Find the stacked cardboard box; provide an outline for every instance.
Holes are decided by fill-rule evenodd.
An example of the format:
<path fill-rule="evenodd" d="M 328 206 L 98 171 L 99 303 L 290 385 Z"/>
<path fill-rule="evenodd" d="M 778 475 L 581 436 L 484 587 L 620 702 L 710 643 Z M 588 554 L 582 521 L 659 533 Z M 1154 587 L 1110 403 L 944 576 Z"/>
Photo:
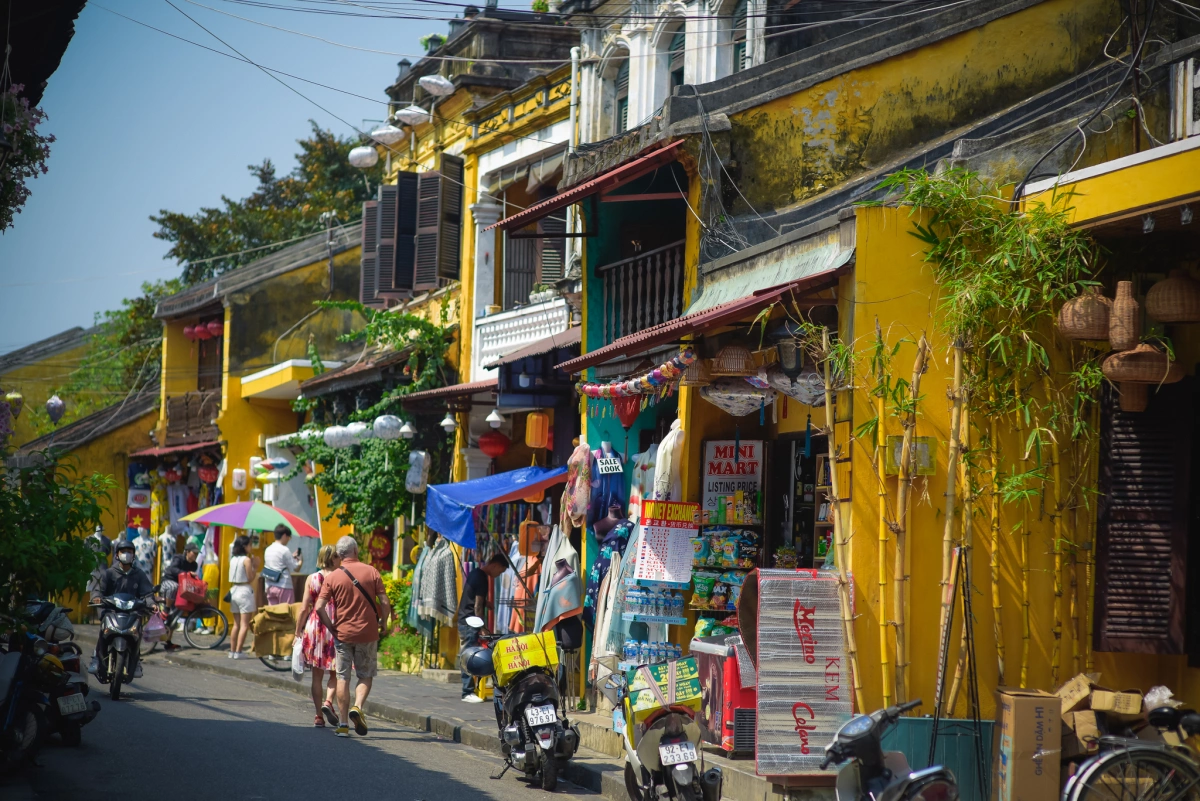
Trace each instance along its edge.
<path fill-rule="evenodd" d="M 1129 729 L 1136 731 L 1144 726 L 1142 695 L 1138 690 L 1113 691 L 1098 684 L 1099 674 L 1078 674 L 1055 693 L 1061 699 L 1063 726 L 1063 752 L 1066 757 L 1083 757 L 1099 751 L 1099 738 L 1104 734 Z"/>

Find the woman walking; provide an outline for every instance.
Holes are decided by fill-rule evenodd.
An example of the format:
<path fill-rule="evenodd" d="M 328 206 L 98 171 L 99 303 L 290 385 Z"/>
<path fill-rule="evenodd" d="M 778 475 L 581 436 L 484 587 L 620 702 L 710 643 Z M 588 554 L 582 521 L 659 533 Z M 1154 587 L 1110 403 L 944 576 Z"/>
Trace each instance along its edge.
<path fill-rule="evenodd" d="M 236 659 L 247 658 L 242 650 L 250 625 L 251 618 L 256 609 L 255 597 L 252 585 L 256 574 L 255 560 L 247 554 L 248 537 L 242 536 L 234 540 L 229 570 L 230 592 L 230 607 L 233 618 L 232 642 L 230 657 Z"/>
<path fill-rule="evenodd" d="M 296 637 L 301 640 L 303 659 L 312 672 L 311 695 L 316 711 L 314 726 L 323 728 L 326 721 L 336 728 L 338 721 L 333 702 L 336 685 L 336 674 L 334 664 L 336 653 L 332 634 L 321 621 L 315 610 L 315 602 L 328 575 L 337 568 L 341 561 L 333 546 L 326 545 L 320 548 L 316 560 L 319 570 L 311 575 L 306 582 L 303 598 L 303 608 L 297 619 Z M 331 601 L 326 608 L 333 619 L 335 612 Z M 322 692 L 325 675 L 328 676 L 327 688 Z"/>

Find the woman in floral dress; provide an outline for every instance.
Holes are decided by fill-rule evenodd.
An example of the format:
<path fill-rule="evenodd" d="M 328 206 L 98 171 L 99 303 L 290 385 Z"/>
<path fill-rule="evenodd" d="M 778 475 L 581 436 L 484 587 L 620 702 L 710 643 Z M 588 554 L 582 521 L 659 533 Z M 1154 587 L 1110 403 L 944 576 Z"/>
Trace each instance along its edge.
<path fill-rule="evenodd" d="M 323 728 L 327 720 L 331 726 L 337 726 L 338 720 L 333 704 L 336 676 L 334 669 L 335 649 L 333 635 L 324 625 L 315 611 L 315 604 L 327 576 L 339 566 L 340 560 L 332 546 L 326 545 L 321 548 L 317 557 L 318 572 L 311 574 L 305 584 L 302 613 L 297 618 L 296 637 L 301 640 L 303 657 L 312 674 L 311 694 L 316 710 L 314 726 Z M 335 611 L 331 601 L 327 607 L 331 618 L 335 618 Z M 326 673 L 328 677 L 327 687 L 323 693 L 322 686 Z"/>

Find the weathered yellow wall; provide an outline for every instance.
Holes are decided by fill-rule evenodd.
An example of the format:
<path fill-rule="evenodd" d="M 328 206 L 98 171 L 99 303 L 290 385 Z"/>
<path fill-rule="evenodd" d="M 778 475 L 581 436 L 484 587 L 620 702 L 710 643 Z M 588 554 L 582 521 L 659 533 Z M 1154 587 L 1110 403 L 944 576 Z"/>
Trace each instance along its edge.
<path fill-rule="evenodd" d="M 1120 19 L 1119 4 L 1106 0 L 1049 0 L 971 30 L 890 59 L 847 72 L 792 95 L 786 96 L 732 116 L 730 137 L 734 176 L 750 204 L 759 209 L 789 206 L 826 191 L 866 171 L 884 165 L 909 150 L 1032 95 L 1090 66 Z M 740 199 L 733 211 L 739 214 L 750 211 Z"/>
<path fill-rule="evenodd" d="M 15 421 L 14 433 L 8 444 L 15 449 L 41 435 L 34 430 L 34 420 L 39 417 L 44 424 L 47 420 L 44 405 L 58 387 L 66 383 L 72 371 L 79 367 L 88 347 L 86 343 L 75 348 L 51 355 L 35 363 L 20 366 L 0 375 L 0 388 L 5 392 L 18 391 L 24 396 L 23 414 Z M 100 406 L 104 405 L 105 399 L 100 398 Z M 89 398 L 92 402 L 98 399 Z"/>

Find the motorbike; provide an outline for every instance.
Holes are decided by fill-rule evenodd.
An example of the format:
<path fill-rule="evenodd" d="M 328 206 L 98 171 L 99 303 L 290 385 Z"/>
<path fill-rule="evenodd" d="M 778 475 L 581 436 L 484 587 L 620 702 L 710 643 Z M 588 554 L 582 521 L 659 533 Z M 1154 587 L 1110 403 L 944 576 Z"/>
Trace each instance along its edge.
<path fill-rule="evenodd" d="M 114 701 L 119 700 L 121 686 L 131 682 L 139 675 L 140 663 L 140 647 L 143 625 L 154 607 L 145 600 L 136 599 L 129 595 L 119 594 L 92 602 L 91 606 L 101 609 L 101 623 L 97 646 L 97 661 L 95 675 L 101 683 L 109 684 L 109 696 Z"/>
<path fill-rule="evenodd" d="M 42 705 L 45 699 L 38 687 L 44 680 L 42 675 L 43 658 L 48 654 L 48 643 L 42 638 L 22 631 L 9 635 L 4 654 L 0 658 L 0 763 L 7 767 L 17 767 L 30 761 L 43 743 L 47 732 L 47 723 Z M 55 661 L 49 659 L 45 665 L 52 669 Z"/>
<path fill-rule="evenodd" d="M 79 646 L 74 642 L 57 643 L 50 643 L 47 648 L 48 652 L 42 657 L 35 686 L 44 694 L 44 710 L 47 726 L 47 735 L 58 733 L 64 745 L 77 746 L 81 744 L 81 729 L 96 717 L 100 710 L 98 701 L 86 699 L 91 690 L 82 668 L 82 654 Z"/>
<path fill-rule="evenodd" d="M 26 606 L 25 612 L 38 634 L 51 643 L 58 643 L 74 639 L 75 632 L 73 624 L 68 617 L 71 609 L 59 606 L 49 601 L 35 600 L 29 600 Z"/>
<path fill-rule="evenodd" d="M 942 766 L 934 766 L 918 771 L 911 770 L 904 755 L 898 752 L 884 752 L 881 745 L 882 737 L 904 712 L 918 708 L 922 702 L 918 699 L 907 703 L 890 706 L 867 715 L 859 715 L 852 718 L 839 729 L 831 743 L 825 747 L 825 757 L 821 765 L 822 771 L 832 765 L 844 765 L 838 773 L 836 787 L 838 801 L 956 801 L 959 795 L 955 777 L 950 770 Z"/>
<path fill-rule="evenodd" d="M 695 719 L 696 711 L 687 706 L 670 703 L 654 710 L 639 724 L 634 721 L 631 712 L 627 677 L 621 673 L 612 673 L 600 684 L 600 691 L 615 708 L 624 712 L 624 730 L 622 734 L 625 750 L 624 780 L 630 801 L 659 801 L 666 798 L 682 801 L 720 801 L 723 775 L 719 766 L 704 770 L 700 727 Z"/>
<path fill-rule="evenodd" d="M 578 749 L 579 731 L 567 718 L 560 688 L 560 660 L 555 643 L 553 658 L 548 653 L 542 661 L 548 664 L 531 666 L 507 675 L 502 683 L 497 673 L 493 650 L 494 644 L 508 639 L 528 637 L 534 650 L 542 644 L 537 638 L 529 635 L 496 636 L 485 632 L 480 637 L 482 646 L 463 649 L 463 666 L 467 673 L 481 679 L 495 677 L 493 700 L 505 766 L 496 779 L 512 768 L 522 771 L 527 777 L 539 781 L 543 790 L 553 791 L 564 766 Z M 474 628 L 484 629 L 484 620 L 473 616 L 465 621 Z"/>

